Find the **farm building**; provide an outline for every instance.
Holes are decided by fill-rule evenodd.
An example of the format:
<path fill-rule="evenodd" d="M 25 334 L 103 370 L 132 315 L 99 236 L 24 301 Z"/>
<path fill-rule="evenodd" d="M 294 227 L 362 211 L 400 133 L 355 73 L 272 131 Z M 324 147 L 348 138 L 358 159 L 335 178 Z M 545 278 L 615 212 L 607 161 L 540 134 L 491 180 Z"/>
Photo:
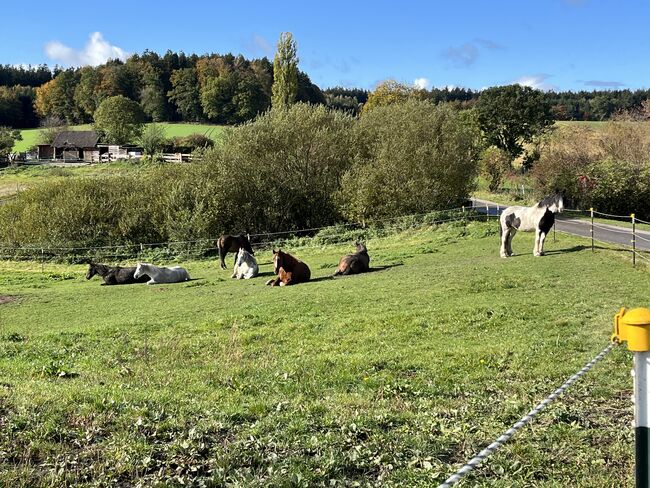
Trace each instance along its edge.
<path fill-rule="evenodd" d="M 63 131 L 57 135 L 52 144 L 42 145 L 38 145 L 38 160 L 74 161 L 95 162 L 129 158 L 141 156 L 142 150 L 138 147 L 129 145 L 124 146 L 109 144 L 98 144 L 99 136 L 95 131 Z"/>
<path fill-rule="evenodd" d="M 80 160 L 90 162 L 95 161 L 99 161 L 100 154 L 97 145 L 99 138 L 98 134 L 94 131 L 63 131 L 56 136 L 52 144 L 46 145 L 38 145 L 38 159 L 66 160 L 76 161 Z"/>

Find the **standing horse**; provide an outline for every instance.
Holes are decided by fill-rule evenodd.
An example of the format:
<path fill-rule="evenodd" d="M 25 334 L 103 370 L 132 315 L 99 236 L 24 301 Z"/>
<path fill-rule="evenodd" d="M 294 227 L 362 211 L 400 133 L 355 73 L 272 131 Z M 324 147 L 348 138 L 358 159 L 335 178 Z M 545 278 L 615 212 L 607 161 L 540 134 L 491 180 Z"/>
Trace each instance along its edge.
<path fill-rule="evenodd" d="M 562 212 L 564 208 L 563 199 L 561 195 L 557 194 L 542 200 L 532 207 L 526 207 L 514 206 L 506 208 L 500 216 L 501 243 L 500 256 L 504 258 L 512 255 L 512 240 L 517 230 L 528 231 L 535 230 L 536 234 L 533 252 L 534 256 L 541 256 L 544 254 L 543 249 L 545 239 L 548 233 L 553 226 L 555 221 L 555 213 Z"/>
<path fill-rule="evenodd" d="M 366 246 L 364 244 L 357 242 L 356 245 L 356 253 L 344 256 L 341 258 L 337 269 L 333 276 L 356 274 L 369 271 L 369 264 L 370 258 L 368 254 Z"/>
<path fill-rule="evenodd" d="M 277 286 L 286 286 L 309 281 L 311 274 L 309 267 L 304 263 L 289 254 L 279 250 L 273 250 L 274 271 L 278 277 L 267 281 L 266 285 Z"/>
<path fill-rule="evenodd" d="M 236 236 L 230 235 L 224 235 L 220 236 L 215 243 L 218 250 L 221 268 L 225 270 L 227 268 L 224 260 L 228 252 L 236 253 L 242 248 L 252 255 L 254 255 L 250 242 L 246 236 L 242 234 Z M 237 259 L 235 256 L 235 263 Z"/>
<path fill-rule="evenodd" d="M 103 285 L 115 285 L 124 284 L 143 283 L 151 279 L 145 274 L 138 278 L 133 277 L 137 267 L 111 267 L 101 264 L 91 262 L 85 278 L 89 281 L 94 275 L 98 275 L 102 277 L 104 281 Z"/>
<path fill-rule="evenodd" d="M 146 274 L 152 278 L 146 284 L 173 283 L 187 281 L 190 279 L 189 274 L 186 269 L 179 266 L 169 268 L 165 267 L 160 267 L 146 263 L 138 263 L 134 275 L 136 279 Z"/>
<path fill-rule="evenodd" d="M 237 254 L 232 276 L 230 278 L 245 279 L 249 279 L 258 275 L 259 271 L 258 265 L 254 257 L 247 251 L 243 248 L 240 248 Z"/>

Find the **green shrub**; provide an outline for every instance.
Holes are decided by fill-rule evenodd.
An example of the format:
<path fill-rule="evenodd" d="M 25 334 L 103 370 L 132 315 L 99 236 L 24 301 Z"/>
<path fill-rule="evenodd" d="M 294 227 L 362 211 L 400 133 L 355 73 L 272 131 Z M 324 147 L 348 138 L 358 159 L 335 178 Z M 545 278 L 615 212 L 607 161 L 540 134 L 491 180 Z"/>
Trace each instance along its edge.
<path fill-rule="evenodd" d="M 542 150 L 540 159 L 533 168 L 532 174 L 535 187 L 540 196 L 560 192 L 564 193 L 569 205 L 578 208 L 587 208 L 592 207 L 603 212 L 625 215 L 636 212 L 640 218 L 650 218 L 650 138 L 645 125 L 621 122 L 609 122 L 600 133 L 587 129 L 564 129 L 553 135 Z"/>
<path fill-rule="evenodd" d="M 342 174 L 349 167 L 354 156 L 355 144 L 353 127 L 355 120 L 350 116 L 318 106 L 296 104 L 285 110 L 271 110 L 254 121 L 226 131 L 218 145 L 205 153 L 203 162 L 198 168 L 197 181 L 208 179 L 218 182 L 218 187 L 211 190 L 217 193 L 218 206 L 211 217 L 218 228 L 225 231 L 240 231 L 244 230 L 267 231 L 317 227 L 334 223 L 340 219 L 333 196 L 339 187 Z"/>
<path fill-rule="evenodd" d="M 468 196 L 474 184 L 480 147 L 480 133 L 473 112 L 457 112 L 444 105 L 435 106 L 425 101 L 410 100 L 406 102 L 377 107 L 363 114 L 356 131 L 359 145 L 354 165 L 344 176 L 339 198 L 344 215 L 351 220 L 391 217 L 412 213 L 422 213 L 460 205 Z"/>
<path fill-rule="evenodd" d="M 504 178 L 511 168 L 511 158 L 507 152 L 495 146 L 490 146 L 481 153 L 480 160 L 480 166 L 481 174 L 485 177 L 488 182 L 488 189 L 493 192 L 498 191 L 500 188 Z"/>

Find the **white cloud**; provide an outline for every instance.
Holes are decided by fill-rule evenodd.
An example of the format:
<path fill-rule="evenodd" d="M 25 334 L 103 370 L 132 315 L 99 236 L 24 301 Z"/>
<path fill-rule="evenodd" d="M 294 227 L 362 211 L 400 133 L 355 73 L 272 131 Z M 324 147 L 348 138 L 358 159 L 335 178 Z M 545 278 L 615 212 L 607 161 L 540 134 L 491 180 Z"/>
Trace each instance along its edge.
<path fill-rule="evenodd" d="M 53 60 L 68 66 L 83 66 L 87 65 L 96 66 L 104 63 L 110 59 L 118 59 L 125 60 L 130 54 L 119 47 L 112 45 L 104 39 L 100 32 L 94 32 L 90 36 L 85 46 L 82 50 L 77 50 L 67 46 L 58 41 L 52 41 L 45 44 L 45 52 L 48 57 Z"/>
<path fill-rule="evenodd" d="M 545 81 L 551 76 L 547 74 L 538 74 L 536 75 L 531 75 L 523 76 L 517 79 L 512 82 L 513 84 L 517 84 L 541 90 L 554 90 L 558 87 Z"/>
<path fill-rule="evenodd" d="M 252 36 L 242 42 L 242 47 L 248 52 L 257 57 L 272 57 L 274 53 L 274 49 L 270 42 L 265 38 L 258 34 L 252 34 Z"/>
<path fill-rule="evenodd" d="M 414 86 L 418 89 L 425 90 L 430 88 L 431 87 L 431 83 L 429 79 L 424 77 L 420 77 L 422 78 L 416 78 L 413 83 Z"/>

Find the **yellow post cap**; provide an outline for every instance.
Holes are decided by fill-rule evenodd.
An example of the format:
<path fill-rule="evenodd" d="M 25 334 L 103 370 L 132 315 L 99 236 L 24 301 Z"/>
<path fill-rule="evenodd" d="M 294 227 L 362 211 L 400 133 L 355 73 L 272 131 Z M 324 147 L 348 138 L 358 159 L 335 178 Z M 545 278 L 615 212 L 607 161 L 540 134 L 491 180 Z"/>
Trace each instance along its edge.
<path fill-rule="evenodd" d="M 624 307 L 616 315 L 614 321 L 614 331 L 612 336 L 612 340 L 618 339 L 621 342 L 627 341 L 629 351 L 639 352 L 650 351 L 650 309 L 641 307 L 626 311 Z"/>

